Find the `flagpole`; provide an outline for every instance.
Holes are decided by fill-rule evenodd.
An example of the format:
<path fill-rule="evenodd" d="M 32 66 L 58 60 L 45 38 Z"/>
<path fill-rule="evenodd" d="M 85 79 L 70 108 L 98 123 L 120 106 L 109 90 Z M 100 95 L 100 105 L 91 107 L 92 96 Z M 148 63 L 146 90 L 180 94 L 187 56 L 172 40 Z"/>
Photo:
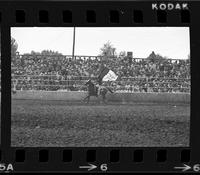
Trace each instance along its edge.
<path fill-rule="evenodd" d="M 75 28 L 74 26 L 73 33 L 73 41 L 72 54 L 72 59 L 74 59 L 74 55 L 75 47 Z"/>

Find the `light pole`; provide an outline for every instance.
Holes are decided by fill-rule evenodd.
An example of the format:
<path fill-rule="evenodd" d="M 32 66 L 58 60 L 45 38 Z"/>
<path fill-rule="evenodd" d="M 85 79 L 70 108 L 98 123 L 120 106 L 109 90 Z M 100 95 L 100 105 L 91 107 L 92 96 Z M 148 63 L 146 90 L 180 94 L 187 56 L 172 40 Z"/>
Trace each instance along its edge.
<path fill-rule="evenodd" d="M 72 59 L 74 59 L 74 55 L 75 47 L 75 28 L 74 26 L 73 33 L 73 42 L 72 55 Z"/>

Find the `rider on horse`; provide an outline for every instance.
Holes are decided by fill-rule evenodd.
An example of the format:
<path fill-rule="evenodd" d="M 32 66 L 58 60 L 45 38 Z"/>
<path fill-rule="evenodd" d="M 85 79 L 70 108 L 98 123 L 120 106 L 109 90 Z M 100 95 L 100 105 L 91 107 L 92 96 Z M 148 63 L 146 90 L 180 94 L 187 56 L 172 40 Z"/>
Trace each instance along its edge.
<path fill-rule="evenodd" d="M 88 90 L 89 95 L 88 93 L 88 95 L 93 96 L 98 96 L 97 89 L 95 85 L 90 78 L 85 84 L 86 86 L 87 84 Z"/>
<path fill-rule="evenodd" d="M 98 97 L 100 94 L 102 97 L 104 102 L 106 98 L 106 94 L 109 90 L 109 92 L 113 93 L 113 92 L 110 88 L 103 85 L 101 84 L 103 83 L 98 83 L 94 84 L 90 78 L 85 84 L 86 86 L 87 84 L 88 90 L 88 94 L 85 98 L 84 100 L 86 100 L 87 99 L 89 103 L 90 97 L 90 96 L 94 96 Z"/>

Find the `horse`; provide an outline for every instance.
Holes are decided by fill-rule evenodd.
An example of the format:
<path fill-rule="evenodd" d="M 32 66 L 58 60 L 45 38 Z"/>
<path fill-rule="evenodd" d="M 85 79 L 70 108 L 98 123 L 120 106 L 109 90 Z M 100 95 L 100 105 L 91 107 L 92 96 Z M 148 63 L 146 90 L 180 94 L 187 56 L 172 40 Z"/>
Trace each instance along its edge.
<path fill-rule="evenodd" d="M 94 96 L 98 98 L 99 95 L 101 95 L 103 101 L 105 104 L 106 96 L 107 92 L 114 93 L 109 87 L 103 86 L 100 87 L 100 85 L 99 87 L 96 85 L 90 80 L 88 80 L 85 84 L 88 88 L 88 95 L 82 100 L 85 101 L 86 99 L 88 104 L 90 100 L 91 95 L 92 96 Z M 100 91 L 99 89 L 100 88 Z"/>

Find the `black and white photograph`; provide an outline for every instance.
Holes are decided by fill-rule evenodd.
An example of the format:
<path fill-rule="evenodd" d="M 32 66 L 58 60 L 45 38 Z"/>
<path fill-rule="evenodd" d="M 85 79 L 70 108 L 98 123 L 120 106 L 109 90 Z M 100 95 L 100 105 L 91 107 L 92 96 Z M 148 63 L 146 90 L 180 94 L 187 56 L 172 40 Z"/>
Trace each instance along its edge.
<path fill-rule="evenodd" d="M 190 32 L 189 27 L 11 27 L 11 97 L 11 147 L 18 147 L 186 147 L 190 146 L 190 96 L 191 91 L 190 56 Z"/>

